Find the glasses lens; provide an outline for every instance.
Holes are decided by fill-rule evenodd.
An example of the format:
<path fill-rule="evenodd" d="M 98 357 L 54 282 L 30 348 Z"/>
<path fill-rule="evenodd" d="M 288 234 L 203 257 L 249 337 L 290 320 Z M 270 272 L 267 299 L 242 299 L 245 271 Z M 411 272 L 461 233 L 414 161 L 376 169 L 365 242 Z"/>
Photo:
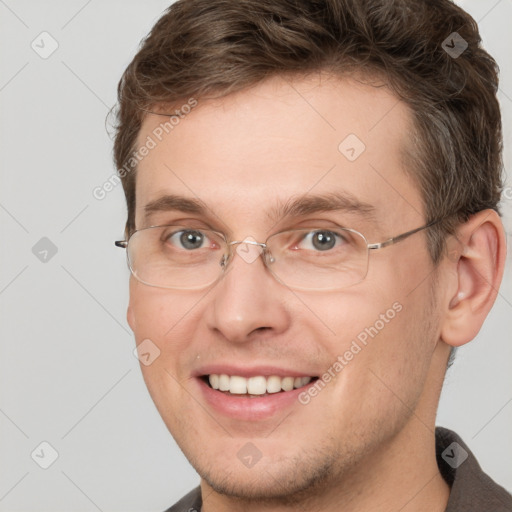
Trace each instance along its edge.
<path fill-rule="evenodd" d="M 131 271 L 138 280 L 148 285 L 166 288 L 177 288 L 190 289 L 204 287 L 214 282 L 220 275 L 222 271 L 221 261 L 226 251 L 226 244 L 221 235 L 210 230 L 197 229 L 183 226 L 160 226 L 143 229 L 135 232 L 130 238 L 128 244 L 128 260 Z"/>
<path fill-rule="evenodd" d="M 350 286 L 359 282 L 365 278 L 368 268 L 368 251 L 366 239 L 356 231 L 344 228 L 328 229 L 308 229 L 292 230 L 274 235 L 269 238 L 267 245 L 272 257 L 268 267 L 281 282 L 292 288 L 311 290 L 317 290 L 338 289 Z"/>

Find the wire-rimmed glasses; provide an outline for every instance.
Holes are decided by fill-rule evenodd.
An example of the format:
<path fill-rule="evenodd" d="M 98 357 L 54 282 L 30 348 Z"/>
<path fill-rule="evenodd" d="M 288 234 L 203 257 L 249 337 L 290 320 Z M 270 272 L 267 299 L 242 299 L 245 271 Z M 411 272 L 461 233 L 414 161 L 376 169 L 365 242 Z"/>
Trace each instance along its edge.
<path fill-rule="evenodd" d="M 126 248 L 129 268 L 136 279 L 146 285 L 169 289 L 199 289 L 209 286 L 222 277 L 235 252 L 248 263 L 253 263 L 261 256 L 266 267 L 278 281 L 291 288 L 301 290 L 329 290 L 342 289 L 361 282 L 367 276 L 370 251 L 380 249 L 396 243 L 439 222 L 438 220 L 378 243 L 369 243 L 364 235 L 355 230 L 342 227 L 327 227 L 291 229 L 273 234 L 263 243 L 248 238 L 242 241 L 228 241 L 223 233 L 213 230 L 181 225 L 153 226 L 134 231 L 128 240 L 114 242 L 116 246 Z"/>

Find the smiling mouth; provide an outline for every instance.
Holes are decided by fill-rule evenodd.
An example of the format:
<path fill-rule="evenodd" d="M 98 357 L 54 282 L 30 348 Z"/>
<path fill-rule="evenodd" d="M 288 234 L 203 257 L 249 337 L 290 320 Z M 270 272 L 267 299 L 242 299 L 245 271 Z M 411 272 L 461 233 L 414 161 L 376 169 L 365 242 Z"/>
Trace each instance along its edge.
<path fill-rule="evenodd" d="M 245 397 L 257 397 L 268 396 L 274 394 L 287 392 L 304 387 L 317 380 L 317 376 L 305 377 L 293 377 L 289 376 L 285 377 L 275 376 L 255 376 L 247 378 L 235 375 L 219 374 L 211 374 L 200 377 L 210 388 L 232 396 Z"/>

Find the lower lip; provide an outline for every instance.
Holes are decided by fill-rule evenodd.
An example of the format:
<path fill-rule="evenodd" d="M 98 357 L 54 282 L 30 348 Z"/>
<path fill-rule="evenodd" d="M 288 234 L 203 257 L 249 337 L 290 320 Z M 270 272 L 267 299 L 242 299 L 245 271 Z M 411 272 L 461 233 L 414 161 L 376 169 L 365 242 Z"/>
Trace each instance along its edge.
<path fill-rule="evenodd" d="M 270 394 L 259 397 L 249 397 L 232 395 L 215 390 L 207 385 L 201 378 L 197 378 L 200 388 L 207 403 L 217 411 L 225 415 L 236 419 L 253 421 L 266 419 L 271 417 L 278 412 L 282 412 L 284 408 L 288 408 L 295 404 L 300 405 L 298 397 L 301 393 L 308 389 L 309 385 L 289 391 Z M 309 384 L 314 384 L 315 380 Z"/>

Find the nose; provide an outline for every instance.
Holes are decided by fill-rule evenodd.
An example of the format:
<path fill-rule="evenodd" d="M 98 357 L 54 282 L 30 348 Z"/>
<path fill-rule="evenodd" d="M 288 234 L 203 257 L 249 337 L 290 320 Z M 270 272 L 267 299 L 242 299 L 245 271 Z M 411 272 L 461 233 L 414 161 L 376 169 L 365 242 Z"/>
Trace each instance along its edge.
<path fill-rule="evenodd" d="M 255 333 L 265 331 L 271 335 L 281 334 L 289 327 L 290 315 L 286 308 L 285 293 L 289 293 L 283 285 L 276 281 L 266 267 L 261 256 L 262 248 L 256 245 L 242 243 L 233 247 L 232 257 L 226 272 L 211 293 L 211 299 L 205 312 L 209 328 L 222 334 L 224 338 L 232 342 L 240 343 L 249 341 L 255 337 Z"/>

